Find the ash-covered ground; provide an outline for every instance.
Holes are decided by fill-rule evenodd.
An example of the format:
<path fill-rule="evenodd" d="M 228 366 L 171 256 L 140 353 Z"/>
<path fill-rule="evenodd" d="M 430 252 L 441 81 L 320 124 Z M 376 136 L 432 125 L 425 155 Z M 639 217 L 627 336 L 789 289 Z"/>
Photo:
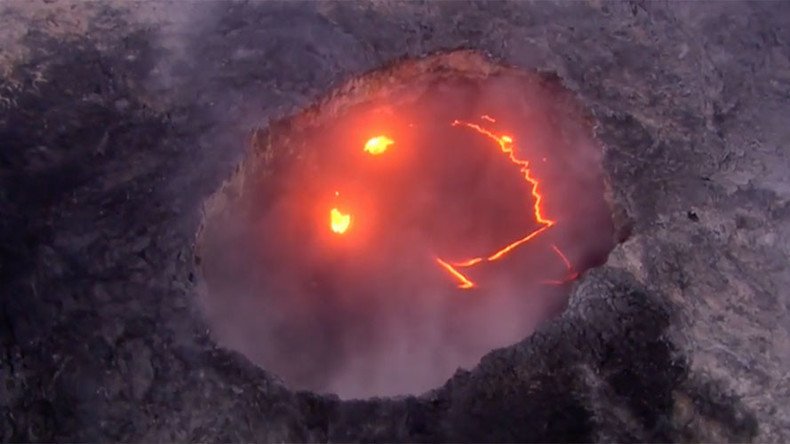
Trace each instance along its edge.
<path fill-rule="evenodd" d="M 789 216 L 790 8 L 782 3 L 527 2 L 213 3 L 19 2 L 0 4 L 0 308 L 0 425 L 2 441 L 627 441 L 787 441 L 790 419 Z M 595 117 L 621 242 L 603 265 L 584 274 L 571 292 L 569 310 L 514 346 L 492 351 L 474 369 L 459 371 L 443 385 L 421 396 L 353 401 L 288 390 L 275 375 L 216 345 L 196 299 L 201 278 L 194 248 L 205 202 L 246 158 L 252 131 L 300 110 L 350 78 L 400 59 L 460 48 L 479 50 L 501 64 L 557 75 Z"/>

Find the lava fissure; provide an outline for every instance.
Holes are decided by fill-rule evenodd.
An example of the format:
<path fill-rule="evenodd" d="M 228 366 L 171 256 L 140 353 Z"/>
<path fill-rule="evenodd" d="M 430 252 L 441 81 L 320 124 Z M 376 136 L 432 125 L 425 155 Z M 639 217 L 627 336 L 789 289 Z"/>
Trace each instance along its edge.
<path fill-rule="evenodd" d="M 541 207 L 544 198 L 538 189 L 539 181 L 532 177 L 529 167 L 529 161 L 523 160 L 516 157 L 513 142 L 513 138 L 507 135 L 499 135 L 477 124 L 458 120 L 454 120 L 451 126 L 462 126 L 472 129 L 496 142 L 503 153 L 507 155 L 510 161 L 519 167 L 520 172 L 524 175 L 524 179 L 531 185 L 531 194 L 535 200 L 533 211 L 536 222 L 542 226 L 486 257 L 476 257 L 461 261 L 454 261 L 450 263 L 437 258 L 438 262 L 454 277 L 459 281 L 459 288 L 469 289 L 471 281 L 454 267 L 466 268 L 474 266 L 486 261 L 497 261 L 515 249 L 533 239 L 553 226 L 557 222 L 544 216 Z M 553 250 L 557 253 L 570 271 L 572 267 L 566 256 L 562 253 L 556 245 L 552 245 Z M 482 115 L 481 119 L 493 123 L 497 121 L 488 115 Z M 577 276 L 571 272 L 572 280 Z"/>
<path fill-rule="evenodd" d="M 552 249 L 561 260 L 565 266 L 568 274 L 563 279 L 543 280 L 541 282 L 548 285 L 563 285 L 567 283 L 575 280 L 579 276 L 579 272 L 574 270 L 574 268 L 569 260 L 563 252 L 553 243 L 551 246 Z"/>
<path fill-rule="evenodd" d="M 524 175 L 525 180 L 531 184 L 531 195 L 535 198 L 534 211 L 537 222 L 542 225 L 552 225 L 557 222 L 543 216 L 541 206 L 543 198 L 538 189 L 539 183 L 537 179 L 532 178 L 529 168 L 529 161 L 518 159 L 515 155 L 513 143 L 514 141 L 512 137 L 505 135 L 499 136 L 477 124 L 456 120 L 452 122 L 452 126 L 465 126 L 474 130 L 494 140 L 499 146 L 502 152 L 508 155 L 510 161 L 520 167 L 520 170 Z"/>
<path fill-rule="evenodd" d="M 464 289 L 468 289 L 476 287 L 476 284 L 467 277 L 461 273 L 450 264 L 441 259 L 437 257 L 435 259 L 437 263 L 441 266 L 459 281 L 458 287 Z"/>

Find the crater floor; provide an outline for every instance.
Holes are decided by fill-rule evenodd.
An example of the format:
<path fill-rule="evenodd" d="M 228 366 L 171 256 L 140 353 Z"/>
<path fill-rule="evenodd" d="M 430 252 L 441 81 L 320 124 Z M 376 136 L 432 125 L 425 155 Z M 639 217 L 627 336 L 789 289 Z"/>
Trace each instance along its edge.
<path fill-rule="evenodd" d="M 4 441 L 627 441 L 787 441 L 790 437 L 790 318 L 788 256 L 790 248 L 790 150 L 790 7 L 780 3 L 714 2 L 702 3 L 508 2 L 236 3 L 18 2 L 0 4 L 0 343 L 0 437 Z M 218 190 L 247 155 L 253 131 L 299 111 L 350 78 L 401 59 L 460 48 L 478 50 L 499 63 L 556 75 L 595 116 L 620 241 L 604 265 L 586 272 L 573 288 L 567 311 L 516 345 L 490 352 L 473 369 L 457 371 L 445 384 L 420 396 L 350 401 L 287 389 L 277 377 L 215 343 L 197 300 L 201 284 L 195 247 L 206 199 Z"/>

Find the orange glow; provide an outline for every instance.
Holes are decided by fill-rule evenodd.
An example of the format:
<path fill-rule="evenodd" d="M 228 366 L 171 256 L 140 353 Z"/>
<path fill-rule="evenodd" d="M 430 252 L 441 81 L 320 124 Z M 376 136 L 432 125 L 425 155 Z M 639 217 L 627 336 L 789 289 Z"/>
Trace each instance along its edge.
<path fill-rule="evenodd" d="M 551 226 L 546 224 L 545 226 L 534 231 L 519 240 L 515 241 L 501 249 L 487 258 L 485 258 L 489 261 L 494 261 L 499 259 L 504 256 L 511 251 L 521 245 L 531 240 L 546 230 Z"/>
<path fill-rule="evenodd" d="M 575 271 L 572 265 L 568 259 L 565 255 L 556 245 L 552 244 L 551 248 L 563 262 L 567 270 L 567 275 L 562 279 L 547 280 L 543 280 L 542 283 L 549 285 L 554 285 L 558 286 L 563 285 L 574 280 L 579 277 L 579 272 Z"/>
<path fill-rule="evenodd" d="M 463 261 L 453 262 L 455 267 L 470 267 L 485 261 L 496 261 L 507 255 L 511 251 L 533 239 L 555 224 L 556 222 L 544 216 L 541 205 L 543 198 L 538 189 L 539 185 L 538 180 L 532 177 L 529 168 L 529 162 L 516 157 L 512 137 L 507 135 L 499 135 L 477 124 L 456 120 L 452 122 L 452 126 L 463 126 L 471 129 L 487 137 L 497 143 L 502 153 L 506 154 L 511 162 L 518 167 L 530 187 L 531 193 L 535 200 L 533 210 L 536 220 L 542 227 L 530 232 L 523 237 L 514 241 L 488 256 L 471 258 Z M 570 269 L 570 265 L 566 258 L 557 247 L 553 246 L 566 265 Z M 484 114 L 480 119 L 495 123 L 496 119 Z M 441 264 L 453 274 L 458 273 L 454 268 L 450 270 L 444 264 L 448 264 L 442 260 Z"/>
<path fill-rule="evenodd" d="M 450 125 L 470 129 L 482 135 L 495 142 L 500 150 L 519 171 L 522 175 L 534 200 L 534 204 L 532 208 L 535 220 L 539 227 L 490 254 L 452 262 L 436 257 L 435 261 L 458 283 L 458 288 L 465 289 L 476 288 L 476 284 L 457 269 L 475 266 L 483 262 L 492 262 L 501 259 L 520 246 L 529 242 L 556 224 L 556 221 L 545 216 L 543 208 L 543 197 L 540 191 L 540 185 L 538 180 L 532 176 L 529 161 L 520 159 L 516 156 L 513 137 L 505 134 L 499 134 L 476 123 L 455 120 Z M 384 135 L 371 137 L 365 144 L 363 151 L 372 155 L 380 155 L 388 150 L 390 145 L 394 144 L 394 140 Z M 351 215 L 340 212 L 336 207 L 331 210 L 331 227 L 333 232 L 342 234 L 347 231 L 351 223 Z M 569 260 L 556 245 L 550 246 L 566 266 L 567 276 L 563 280 L 542 281 L 545 283 L 558 285 L 575 279 L 579 275 L 574 270 Z M 498 122 L 494 118 L 488 115 L 481 115 L 480 120 L 492 123 Z"/>
<path fill-rule="evenodd" d="M 483 261 L 483 258 L 477 257 L 465 261 L 455 262 L 453 264 L 454 266 L 459 267 L 469 267 L 477 264 Z"/>
<path fill-rule="evenodd" d="M 435 259 L 437 263 L 441 266 L 452 276 L 458 281 L 458 288 L 465 289 L 470 289 L 476 287 L 475 283 L 458 271 L 450 264 L 437 257 Z"/>
<path fill-rule="evenodd" d="M 377 136 L 372 138 L 367 141 L 364 147 L 364 151 L 372 155 L 379 155 L 385 152 L 388 148 L 388 147 L 394 143 L 394 140 L 382 135 L 383 136 Z"/>
<path fill-rule="evenodd" d="M 568 272 L 572 272 L 573 268 L 569 260 L 556 245 L 552 244 L 552 248 L 555 252 L 560 258 L 563 262 Z"/>
<path fill-rule="evenodd" d="M 542 197 L 538 189 L 539 184 L 537 180 L 531 177 L 529 169 L 529 161 L 518 159 L 515 154 L 513 146 L 513 141 L 512 137 L 505 135 L 499 136 L 477 124 L 456 120 L 451 124 L 454 126 L 464 126 L 474 130 L 483 135 L 490 138 L 498 144 L 502 152 L 507 155 L 511 162 L 518 166 L 524 177 L 531 187 L 531 195 L 535 198 L 534 211 L 537 222 L 542 225 L 552 226 L 556 222 L 543 216 L 541 207 L 542 201 Z"/>
<path fill-rule="evenodd" d="M 351 221 L 351 215 L 342 213 L 341 211 L 336 208 L 332 208 L 330 212 L 330 223 L 331 229 L 334 233 L 341 234 L 345 233 L 348 229 L 350 225 Z"/>

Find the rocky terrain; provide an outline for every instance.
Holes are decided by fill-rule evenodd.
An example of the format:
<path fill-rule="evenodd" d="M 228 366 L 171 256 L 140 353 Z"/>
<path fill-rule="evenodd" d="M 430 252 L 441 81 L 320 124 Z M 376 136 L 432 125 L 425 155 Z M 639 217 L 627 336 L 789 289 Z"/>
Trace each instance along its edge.
<path fill-rule="evenodd" d="M 788 258 L 790 251 L 790 156 L 790 8 L 781 3 L 533 2 L 156 3 L 11 1 L 0 4 L 0 337 L 0 438 L 5 441 L 734 441 L 784 442 L 790 439 L 790 312 Z M 445 384 L 421 396 L 350 401 L 287 389 L 274 374 L 215 344 L 196 299 L 202 276 L 194 252 L 204 204 L 246 157 L 252 132 L 302 109 L 354 76 L 404 58 L 461 48 L 479 51 L 499 63 L 556 75 L 595 116 L 621 241 L 604 265 L 587 272 L 574 287 L 567 312 L 516 345 L 490 352 L 473 370 L 460 370 Z"/>

